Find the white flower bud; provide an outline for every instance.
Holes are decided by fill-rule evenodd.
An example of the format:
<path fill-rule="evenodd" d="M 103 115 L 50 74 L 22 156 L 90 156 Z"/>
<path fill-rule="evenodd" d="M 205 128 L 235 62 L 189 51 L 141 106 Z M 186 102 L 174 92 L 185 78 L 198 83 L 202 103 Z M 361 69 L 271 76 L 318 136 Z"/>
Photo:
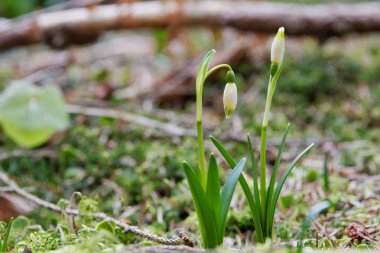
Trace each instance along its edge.
<path fill-rule="evenodd" d="M 234 111 L 236 107 L 237 103 L 237 88 L 235 83 L 227 83 L 224 90 L 223 99 L 225 114 L 227 119 L 230 118 Z"/>
<path fill-rule="evenodd" d="M 285 49 L 285 33 L 284 35 L 285 30 L 284 27 L 280 27 L 282 28 L 279 28 L 277 33 L 272 43 L 271 54 L 271 60 L 272 64 L 281 64 L 282 62 Z"/>

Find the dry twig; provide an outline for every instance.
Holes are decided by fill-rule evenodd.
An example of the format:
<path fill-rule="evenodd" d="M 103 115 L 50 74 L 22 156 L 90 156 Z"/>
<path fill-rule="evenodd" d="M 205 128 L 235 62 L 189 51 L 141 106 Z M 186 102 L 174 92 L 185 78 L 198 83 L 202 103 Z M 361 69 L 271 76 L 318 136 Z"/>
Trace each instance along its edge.
<path fill-rule="evenodd" d="M 4 152 L 4 151 L 0 153 L 0 161 L 6 160 L 12 158 L 16 158 L 20 157 L 33 155 L 33 157 L 51 157 L 53 158 L 57 157 L 57 152 L 55 151 L 45 149 L 37 150 L 33 150 L 19 149 L 21 150 L 16 150 L 8 152 Z"/>
<path fill-rule="evenodd" d="M 85 107 L 77 105 L 66 105 L 66 108 L 69 113 L 78 114 L 89 116 L 100 117 L 105 117 L 122 120 L 128 122 L 143 126 L 143 127 L 156 129 L 161 131 L 168 136 L 176 137 L 191 136 L 196 136 L 196 132 L 193 130 L 181 127 L 171 123 L 167 123 L 156 120 L 151 118 L 136 114 L 123 111 L 122 110 L 106 108 L 89 107 Z M 288 146 L 295 147 L 304 146 L 308 144 L 313 143 L 318 146 L 326 143 L 327 142 L 331 142 L 331 140 L 321 139 L 308 139 L 302 140 L 298 139 L 289 140 L 286 144 Z M 220 139 L 225 140 L 230 140 L 239 142 L 246 143 L 246 139 L 245 134 L 241 133 L 232 135 L 228 134 L 221 135 Z M 268 145 L 276 146 L 280 144 L 280 140 L 269 140 Z M 260 138 L 253 138 L 253 145 L 258 145 Z"/>
<path fill-rule="evenodd" d="M 174 124 L 161 122 L 144 116 L 130 113 L 119 110 L 113 109 L 107 109 L 91 107 L 84 107 L 76 105 L 66 105 L 67 111 L 70 113 L 88 115 L 86 116 L 105 117 L 116 119 L 120 119 L 128 122 L 132 122 L 138 125 L 145 127 L 158 129 L 164 132 L 173 136 L 187 136 L 185 135 L 195 136 L 195 132 L 190 130 L 185 129 Z"/>

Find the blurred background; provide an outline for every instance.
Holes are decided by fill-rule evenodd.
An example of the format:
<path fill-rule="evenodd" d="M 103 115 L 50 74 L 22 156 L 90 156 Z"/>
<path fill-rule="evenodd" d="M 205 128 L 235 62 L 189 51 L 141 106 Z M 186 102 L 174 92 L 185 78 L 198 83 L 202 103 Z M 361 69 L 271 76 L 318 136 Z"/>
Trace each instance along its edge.
<path fill-rule="evenodd" d="M 45 142 L 31 149 L 20 148 L 6 133 L 0 132 L 0 167 L 22 186 L 42 198 L 55 203 L 61 198 L 70 199 L 74 191 L 79 191 L 97 201 L 97 209 L 136 225 L 140 225 L 161 234 L 181 227 L 196 233 L 195 216 L 181 164 L 184 159 L 196 165 L 197 157 L 195 130 L 195 77 L 200 60 L 207 51 L 215 47 L 217 54 L 212 64 L 229 63 L 237 76 L 239 102 L 232 120 L 225 120 L 222 99 L 226 72 L 217 72 L 208 79 L 204 89 L 204 126 L 207 132 L 220 137 L 237 158 L 246 155 L 245 135 L 259 136 L 266 94 L 271 42 L 279 26 L 284 26 L 287 34 L 284 68 L 274 97 L 268 133 L 269 146 L 268 163 L 273 166 L 278 143 L 287 124 L 291 124 L 284 160 L 285 164 L 310 143 L 316 143 L 316 147 L 296 169 L 285 187 L 277 220 L 282 221 L 275 233 L 284 241 L 293 238 L 303 217 L 310 206 L 327 197 L 333 200 L 335 212 L 346 218 L 337 224 L 321 220 L 323 226 L 338 230 L 334 238 L 341 238 L 345 233 L 348 217 L 370 225 L 379 224 L 378 209 L 371 213 L 368 208 L 380 205 L 380 156 L 380 1 L 326 1 L 322 0 L 244 1 L 127 1 L 97 0 L 75 1 L 49 0 L 0 0 L 0 88 L 5 91 L 16 79 L 42 87 L 55 85 L 61 90 L 70 120 L 64 130 L 57 131 Z M 227 230 L 233 245 L 250 243 L 252 223 L 241 192 L 234 198 Z M 59 222 L 59 217 L 35 207 L 24 211 L 18 199 L 8 193 L 0 193 L 0 197 L 9 202 L 9 206 L 1 205 L 0 212 L 5 220 L 15 215 L 27 213 L 33 221 L 46 227 Z M 323 190 L 323 168 L 329 172 L 331 185 L 329 191 Z M 206 150 L 217 152 L 207 139 Z"/>

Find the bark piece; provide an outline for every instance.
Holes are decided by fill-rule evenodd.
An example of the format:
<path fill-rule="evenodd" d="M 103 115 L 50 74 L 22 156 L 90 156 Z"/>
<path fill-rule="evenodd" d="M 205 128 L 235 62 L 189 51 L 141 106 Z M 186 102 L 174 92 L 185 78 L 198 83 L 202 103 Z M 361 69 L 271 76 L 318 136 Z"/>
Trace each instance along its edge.
<path fill-rule="evenodd" d="M 240 1 L 193 1 L 189 2 L 177 1 L 151 1 L 131 3 L 103 5 L 79 8 L 43 13 L 32 17 L 11 22 L 0 22 L 0 51 L 19 45 L 24 45 L 44 41 L 55 47 L 61 47 L 74 43 L 83 43 L 95 39 L 102 33 L 109 30 L 137 28 L 146 28 L 178 26 L 192 26 L 201 25 L 215 27 L 231 27 L 241 30 L 273 34 L 280 26 L 285 26 L 287 35 L 309 35 L 321 38 L 332 36 L 338 36 L 354 32 L 360 33 L 380 31 L 380 3 L 374 2 L 351 4 L 333 4 L 305 5 Z"/>

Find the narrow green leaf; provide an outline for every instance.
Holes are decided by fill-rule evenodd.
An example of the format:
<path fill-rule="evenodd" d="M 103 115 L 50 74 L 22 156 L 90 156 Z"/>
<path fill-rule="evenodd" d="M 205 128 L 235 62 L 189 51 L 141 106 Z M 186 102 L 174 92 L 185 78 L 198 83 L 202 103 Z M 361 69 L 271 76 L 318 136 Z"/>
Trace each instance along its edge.
<path fill-rule="evenodd" d="M 191 166 L 184 160 L 183 165 L 190 189 L 195 207 L 199 223 L 202 240 L 203 245 L 205 249 L 211 248 L 215 248 L 218 244 L 218 239 L 216 231 L 216 225 L 213 221 L 209 203 L 207 201 L 206 195 L 200 182 Z"/>
<path fill-rule="evenodd" d="M 200 170 L 199 168 L 195 170 L 194 171 L 194 172 L 196 176 L 199 180 L 201 183 L 201 179 Z"/>
<path fill-rule="evenodd" d="M 324 157 L 323 174 L 323 178 L 324 182 L 323 187 L 326 193 L 330 191 L 329 174 L 328 165 L 328 161 L 329 153 L 327 152 L 325 152 Z"/>
<path fill-rule="evenodd" d="M 7 226 L 7 227 L 4 238 L 3 243 L 0 249 L 2 253 L 3 252 L 6 252 L 7 248 L 8 241 L 9 237 L 13 222 L 13 217 L 12 217 L 9 222 Z"/>
<path fill-rule="evenodd" d="M 207 211 L 201 210 L 205 208 L 204 202 L 206 201 L 202 197 L 204 194 L 201 185 L 199 189 L 200 182 L 194 173 L 194 171 L 190 165 L 186 162 L 184 160 L 183 165 L 188 182 L 192 196 L 193 201 L 194 203 L 200 229 L 202 241 L 204 248 L 208 247 L 208 241 L 206 231 L 205 216 L 207 215 Z"/>
<path fill-rule="evenodd" d="M 297 252 L 300 253 L 302 252 L 303 243 L 302 243 L 305 237 L 306 233 L 309 229 L 312 221 L 317 218 L 317 216 L 325 210 L 329 208 L 331 204 L 329 201 L 323 201 L 313 206 L 308 213 L 304 220 L 301 230 L 297 235 L 296 238 L 299 240 L 297 244 Z"/>
<path fill-rule="evenodd" d="M 231 168 L 233 168 L 237 165 L 236 164 L 232 157 L 225 149 L 219 141 L 214 137 L 210 135 L 209 137 L 210 139 L 214 144 L 216 148 L 217 148 Z"/>
<path fill-rule="evenodd" d="M 283 150 L 286 139 L 288 134 L 290 123 L 288 123 L 287 127 L 283 135 L 282 141 L 281 141 L 276 159 L 271 177 L 271 179 L 268 187 L 267 196 L 267 201 L 266 205 L 268 210 L 272 204 L 272 197 L 274 189 L 276 179 L 280 163 Z M 266 220 L 266 230 L 269 237 L 271 237 L 270 231 L 271 231 L 272 224 L 269 222 L 271 218 L 270 217 L 269 219 L 270 215 L 267 215 Z"/>
<path fill-rule="evenodd" d="M 242 188 L 247 201 L 251 211 L 252 216 L 254 220 L 254 222 L 256 233 L 256 240 L 261 243 L 264 243 L 265 241 L 264 237 L 260 218 L 258 213 L 255 208 L 255 202 L 252 195 L 251 191 L 246 180 L 242 174 L 239 179 L 239 182 Z M 235 168 L 236 164 L 232 157 L 215 137 L 211 136 L 209 136 L 211 140 L 222 155 L 231 168 Z"/>
<path fill-rule="evenodd" d="M 237 183 L 243 170 L 246 160 L 245 158 L 242 158 L 232 171 L 228 176 L 226 181 L 222 189 L 221 194 L 220 205 L 221 203 L 220 210 L 221 217 L 220 215 L 221 229 L 221 234 L 224 234 L 225 225 L 226 223 L 227 215 L 234 191 Z"/>
<path fill-rule="evenodd" d="M 211 208 L 211 211 L 213 215 L 214 221 L 216 224 L 218 235 L 219 243 L 222 243 L 223 239 L 223 233 L 222 235 L 219 233 L 220 229 L 220 223 L 219 219 L 220 215 L 220 181 L 217 163 L 216 159 L 214 154 L 212 153 L 210 156 L 208 171 L 207 181 L 206 192 L 206 197 Z M 220 238 L 222 238 L 222 241 L 220 241 Z"/>
<path fill-rule="evenodd" d="M 252 190 L 254 191 L 253 193 L 255 201 L 255 208 L 257 211 L 260 218 L 260 220 L 264 221 L 264 219 L 263 215 L 261 211 L 260 194 L 258 185 L 257 170 L 256 159 L 255 161 L 254 153 L 250 136 L 248 135 L 247 134 L 248 146 L 251 158 L 252 168 L 253 181 L 253 185 L 254 189 Z"/>
<path fill-rule="evenodd" d="M 262 224 L 259 214 L 259 210 L 255 209 L 255 202 L 252 195 L 251 190 L 249 187 L 247 182 L 243 175 L 241 175 L 239 179 L 239 182 L 242 188 L 242 189 L 247 201 L 250 208 L 252 217 L 253 217 L 256 234 L 256 241 L 260 243 L 264 243 L 265 242 L 265 238 L 263 233 Z"/>
<path fill-rule="evenodd" d="M 311 144 L 300 153 L 298 155 L 291 163 L 286 169 L 285 171 L 279 180 L 279 181 L 276 187 L 273 195 L 273 199 L 270 206 L 270 209 L 268 213 L 269 217 L 268 222 L 269 220 L 268 226 L 270 226 L 270 233 L 272 233 L 274 216 L 275 209 L 278 201 L 278 199 L 284 183 L 290 173 L 300 159 L 312 148 L 314 144 Z"/>
<path fill-rule="evenodd" d="M 199 67 L 198 72 L 198 74 L 196 80 L 196 92 L 197 94 L 201 94 L 202 92 L 201 90 L 203 85 L 202 84 L 204 81 L 205 80 L 209 65 L 210 62 L 216 52 L 214 49 L 212 49 L 206 54 L 202 60 L 202 62 Z"/>

